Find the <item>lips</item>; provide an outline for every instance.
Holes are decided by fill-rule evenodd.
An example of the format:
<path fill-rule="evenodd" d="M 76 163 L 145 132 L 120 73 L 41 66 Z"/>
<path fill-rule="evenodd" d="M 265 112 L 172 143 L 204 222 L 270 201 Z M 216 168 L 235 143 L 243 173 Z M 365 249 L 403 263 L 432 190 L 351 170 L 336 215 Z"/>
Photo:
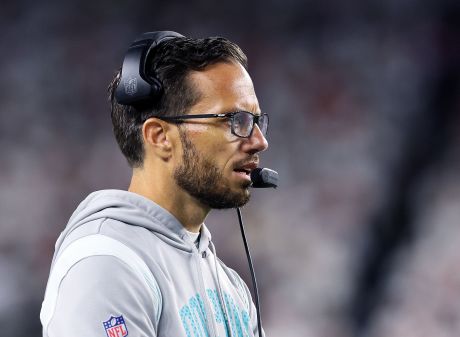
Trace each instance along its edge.
<path fill-rule="evenodd" d="M 250 162 L 245 164 L 237 166 L 234 170 L 234 171 L 239 172 L 246 173 L 244 174 L 250 175 L 251 171 L 257 168 L 258 164 L 255 162 Z"/>

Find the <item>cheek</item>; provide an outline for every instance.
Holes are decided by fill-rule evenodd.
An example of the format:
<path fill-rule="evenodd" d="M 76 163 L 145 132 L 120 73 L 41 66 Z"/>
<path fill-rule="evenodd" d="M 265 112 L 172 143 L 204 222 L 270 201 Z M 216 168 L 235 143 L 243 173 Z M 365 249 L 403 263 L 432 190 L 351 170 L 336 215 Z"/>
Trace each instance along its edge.
<path fill-rule="evenodd" d="M 234 162 L 236 154 L 238 151 L 238 142 L 224 134 L 220 133 L 219 135 L 215 135 L 212 137 L 202 137 L 196 138 L 197 142 L 194 142 L 199 152 L 221 169 L 223 170 L 232 169 Z"/>
<path fill-rule="evenodd" d="M 193 123 L 187 124 L 187 135 L 195 146 L 198 152 L 215 164 L 221 169 L 226 169 L 233 166 L 236 154 L 238 153 L 241 145 L 240 139 L 231 133 L 231 129 L 230 122 L 221 122 L 223 123 L 209 124 L 201 123 L 191 124 Z"/>

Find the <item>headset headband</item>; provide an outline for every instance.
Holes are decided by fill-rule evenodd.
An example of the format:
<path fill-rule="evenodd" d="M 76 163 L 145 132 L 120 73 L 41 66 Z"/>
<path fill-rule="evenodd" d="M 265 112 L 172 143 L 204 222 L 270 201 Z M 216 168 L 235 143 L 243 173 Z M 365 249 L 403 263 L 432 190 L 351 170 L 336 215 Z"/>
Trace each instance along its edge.
<path fill-rule="evenodd" d="M 132 105 L 152 103 L 162 93 L 162 85 L 160 81 L 153 76 L 147 76 L 146 71 L 146 61 L 150 52 L 162 42 L 170 39 L 184 36 L 178 33 L 171 31 L 157 31 L 144 33 L 137 38 L 131 45 L 125 55 L 122 67 L 120 81 L 115 91 L 115 97 L 118 103 L 124 105 Z"/>

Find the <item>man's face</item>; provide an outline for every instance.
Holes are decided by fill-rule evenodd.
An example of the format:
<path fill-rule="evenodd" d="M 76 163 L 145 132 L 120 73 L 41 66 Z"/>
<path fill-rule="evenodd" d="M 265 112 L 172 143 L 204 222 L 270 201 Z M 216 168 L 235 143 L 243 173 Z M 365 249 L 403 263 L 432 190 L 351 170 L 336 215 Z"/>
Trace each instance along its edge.
<path fill-rule="evenodd" d="M 250 138 L 241 138 L 231 134 L 231 123 L 229 119 L 217 118 L 188 120 L 178 128 L 182 145 L 182 159 L 174 170 L 174 177 L 178 186 L 205 205 L 216 209 L 239 207 L 247 203 L 250 196 L 249 188 L 251 184 L 249 172 L 258 166 L 258 152 L 264 151 L 269 145 L 256 125 Z M 234 112 L 242 110 L 260 114 L 260 110 L 251 79 L 246 71 L 241 65 L 232 63 L 219 63 L 209 67 L 204 71 L 192 72 L 189 79 L 201 94 L 201 99 L 191 110 L 189 114 L 210 114 Z"/>

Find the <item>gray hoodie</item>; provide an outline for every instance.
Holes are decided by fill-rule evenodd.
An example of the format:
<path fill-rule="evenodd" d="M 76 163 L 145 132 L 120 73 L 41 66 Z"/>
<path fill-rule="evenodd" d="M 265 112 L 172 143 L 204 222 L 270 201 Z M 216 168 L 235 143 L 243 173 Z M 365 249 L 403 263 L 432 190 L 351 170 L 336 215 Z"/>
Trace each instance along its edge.
<path fill-rule="evenodd" d="M 71 217 L 65 229 L 57 240 L 50 274 L 40 316 L 43 327 L 43 337 L 148 337 L 225 337 L 258 336 L 256 312 L 247 286 L 237 274 L 217 259 L 208 228 L 203 224 L 198 244 L 194 243 L 184 228 L 174 216 L 150 200 L 130 192 L 115 190 L 105 190 L 92 193 L 81 203 Z"/>

